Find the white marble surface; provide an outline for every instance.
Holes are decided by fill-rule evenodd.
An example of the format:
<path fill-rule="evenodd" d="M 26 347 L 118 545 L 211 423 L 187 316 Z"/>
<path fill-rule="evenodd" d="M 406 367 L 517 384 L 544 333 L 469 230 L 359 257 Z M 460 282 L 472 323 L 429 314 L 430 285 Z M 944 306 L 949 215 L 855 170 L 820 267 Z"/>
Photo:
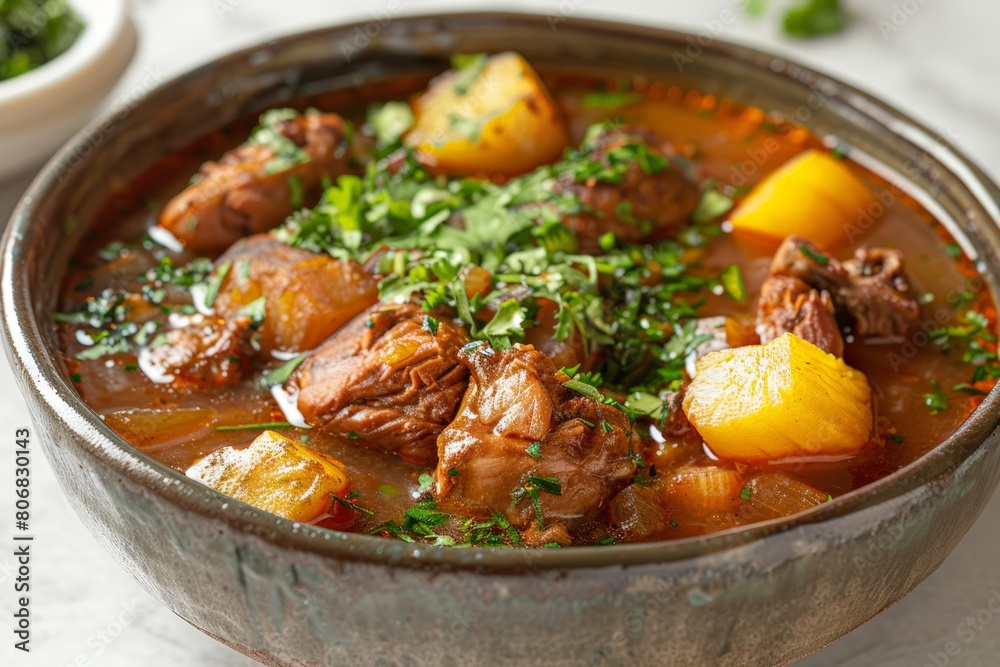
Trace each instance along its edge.
<path fill-rule="evenodd" d="M 994 0 L 847 0 L 853 23 L 844 35 L 799 43 L 782 37 L 775 17 L 759 22 L 741 15 L 724 29 L 722 36 L 789 55 L 866 88 L 947 134 L 996 177 L 1000 177 L 1000 53 L 997 43 L 1000 4 Z M 42 457 L 36 457 L 33 470 L 34 524 L 36 534 L 32 604 L 35 632 L 30 656 L 13 650 L 9 628 L 13 601 L 13 558 L 5 548 L 0 556 L 0 665 L 59 667 L 71 665 L 111 667 L 195 665 L 241 666 L 255 664 L 200 634 L 144 593 L 101 549 L 77 521 Z M 739 0 L 545 0 L 533 3 L 420 0 L 329 1 L 312 0 L 133 0 L 134 15 L 141 38 L 135 61 L 110 99 L 134 96 L 154 81 L 180 72 L 226 52 L 273 36 L 346 19 L 366 19 L 397 4 L 407 13 L 439 9 L 498 8 L 597 16 L 699 30 Z M 1000 666 L 1000 617 L 982 626 L 960 626 L 986 607 L 994 590 L 1000 591 L 1000 498 L 998 494 L 978 523 L 941 569 L 899 604 L 834 645 L 799 663 L 802 667 L 925 666 L 953 640 L 961 652 L 947 664 L 974 667 Z M 1 441 L 9 443 L 15 428 L 31 425 L 6 363 L 0 362 L 0 407 Z M 0 538 L 6 540 L 12 508 L 12 456 L 0 456 Z M 0 186 L 0 217 L 6 217 L 31 176 Z"/>

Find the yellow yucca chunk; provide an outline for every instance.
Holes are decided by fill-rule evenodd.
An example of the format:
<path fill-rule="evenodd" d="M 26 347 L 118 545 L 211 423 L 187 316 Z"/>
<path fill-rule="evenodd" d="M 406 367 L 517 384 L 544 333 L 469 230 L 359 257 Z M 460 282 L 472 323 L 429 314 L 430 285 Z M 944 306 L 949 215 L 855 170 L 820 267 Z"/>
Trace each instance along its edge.
<path fill-rule="evenodd" d="M 287 519 L 303 522 L 314 520 L 331 509 L 331 493 L 342 497 L 349 488 L 349 478 L 342 464 L 329 457 L 311 450 L 299 443 L 272 431 L 265 431 L 246 448 L 225 447 L 206 456 L 189 468 L 187 475 L 231 497 Z"/>
<path fill-rule="evenodd" d="M 429 157 L 432 171 L 454 175 L 516 175 L 558 159 L 568 143 L 568 134 L 560 110 L 531 66 L 518 53 L 506 52 L 487 58 L 471 56 L 461 69 L 450 70 L 433 81 L 427 91 L 413 100 L 414 124 L 404 142 Z"/>
<path fill-rule="evenodd" d="M 846 364 L 841 359 L 802 339 L 787 333 L 764 345 L 752 345 L 713 352 L 700 359 L 696 366 L 697 374 L 685 393 L 683 408 L 688 419 L 714 453 L 722 459 L 756 461 L 802 456 L 856 454 L 869 440 L 873 424 L 870 387 L 864 375 Z"/>
<path fill-rule="evenodd" d="M 734 231 L 778 245 L 788 235 L 798 235 L 809 239 L 823 249 L 833 249 L 858 236 L 863 228 L 859 227 L 859 221 L 869 215 L 869 207 L 875 201 L 872 192 L 843 162 L 823 152 L 809 150 L 795 157 L 761 181 L 730 215 Z"/>

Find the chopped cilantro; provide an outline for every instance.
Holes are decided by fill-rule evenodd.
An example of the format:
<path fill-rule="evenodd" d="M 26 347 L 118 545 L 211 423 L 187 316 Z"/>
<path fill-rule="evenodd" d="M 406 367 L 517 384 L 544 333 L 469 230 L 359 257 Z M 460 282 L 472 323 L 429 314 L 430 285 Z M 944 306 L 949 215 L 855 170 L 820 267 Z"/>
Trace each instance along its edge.
<path fill-rule="evenodd" d="M 479 78 L 485 69 L 487 62 L 487 54 L 454 54 L 451 59 L 451 65 L 455 73 L 453 89 L 457 95 L 464 95 L 468 93 L 471 87 Z"/>
<path fill-rule="evenodd" d="M 535 441 L 528 446 L 525 451 L 534 459 L 540 459 L 542 455 L 541 450 L 541 442 Z"/>
<path fill-rule="evenodd" d="M 749 485 L 745 485 L 740 494 L 740 498 L 746 501 L 750 501 L 752 493 Z"/>
<path fill-rule="evenodd" d="M 423 322 L 422 328 L 433 336 L 436 336 L 439 326 L 439 321 L 429 315 L 425 315 Z"/>
<path fill-rule="evenodd" d="M 239 425 L 228 425 L 216 426 L 214 430 L 221 432 L 248 431 L 249 430 L 271 430 L 289 428 L 295 426 L 288 422 L 267 422 L 265 423 L 259 423 Z"/>
<path fill-rule="evenodd" d="M 430 491 L 434 484 L 434 476 L 428 473 L 420 473 L 418 480 L 419 486 L 417 492 L 421 495 Z"/>
<path fill-rule="evenodd" d="M 331 493 L 330 496 L 332 503 L 338 503 L 349 509 L 360 512 L 369 516 L 374 516 L 374 511 L 360 506 L 351 501 Z"/>
<path fill-rule="evenodd" d="M 747 294 L 742 272 L 739 265 L 733 264 L 723 270 L 719 278 L 720 283 L 726 295 L 738 303 L 744 302 L 747 298 Z"/>
<path fill-rule="evenodd" d="M 825 266 L 829 261 L 828 257 L 812 249 L 810 246 L 804 244 L 799 246 L 799 250 L 802 254 L 811 259 L 821 266 Z"/>
<path fill-rule="evenodd" d="M 937 414 L 947 409 L 947 400 L 936 379 L 930 381 L 933 391 L 924 395 L 924 401 L 932 415 Z"/>

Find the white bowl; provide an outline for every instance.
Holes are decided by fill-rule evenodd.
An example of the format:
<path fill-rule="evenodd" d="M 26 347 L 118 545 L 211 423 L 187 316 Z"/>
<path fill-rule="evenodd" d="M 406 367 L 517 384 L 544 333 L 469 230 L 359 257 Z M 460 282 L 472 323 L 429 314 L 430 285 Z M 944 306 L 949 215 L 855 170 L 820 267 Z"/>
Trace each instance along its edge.
<path fill-rule="evenodd" d="M 131 59 L 136 45 L 135 31 L 127 12 L 127 0 L 71 0 L 71 4 L 86 23 L 84 30 L 68 50 L 51 61 L 29 72 L 0 83 L 0 181 L 39 166 L 60 146 L 89 120 L 118 80 Z"/>

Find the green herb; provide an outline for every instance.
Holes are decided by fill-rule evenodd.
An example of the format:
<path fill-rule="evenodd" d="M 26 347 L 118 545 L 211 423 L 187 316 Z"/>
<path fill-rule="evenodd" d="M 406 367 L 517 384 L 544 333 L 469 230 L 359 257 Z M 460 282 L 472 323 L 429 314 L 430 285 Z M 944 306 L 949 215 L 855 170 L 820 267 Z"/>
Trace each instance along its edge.
<path fill-rule="evenodd" d="M 66 0 L 2 0 L 0 4 L 0 82 L 28 72 L 60 56 L 74 44 L 86 26 L 83 21 Z"/>
<path fill-rule="evenodd" d="M 433 336 L 436 336 L 439 328 L 439 321 L 429 315 L 425 315 L 423 322 L 422 328 Z"/>
<path fill-rule="evenodd" d="M 221 432 L 249 431 L 250 430 L 270 430 L 290 428 L 295 426 L 288 422 L 267 422 L 262 423 L 239 425 L 230 425 L 216 426 L 215 430 Z"/>
<path fill-rule="evenodd" d="M 821 266 L 825 266 L 829 261 L 828 257 L 812 249 L 810 246 L 804 244 L 799 246 L 799 250 L 802 254 L 811 259 Z"/>
<path fill-rule="evenodd" d="M 960 246 L 956 243 L 950 243 L 945 246 L 946 250 L 951 257 L 957 259 L 963 256 L 963 252 Z"/>
<path fill-rule="evenodd" d="M 263 325 L 266 314 L 266 297 L 262 295 L 261 296 L 246 304 L 238 310 L 238 315 L 242 317 L 247 317 L 250 321 L 250 329 L 257 330 Z"/>
<path fill-rule="evenodd" d="M 262 376 L 262 384 L 267 387 L 285 384 L 297 368 L 309 355 L 304 353 L 289 360 L 277 368 L 265 372 Z"/>
<path fill-rule="evenodd" d="M 270 150 L 274 155 L 264 164 L 264 174 L 271 175 L 285 172 L 310 161 L 310 156 L 307 152 L 279 130 L 280 123 L 300 117 L 299 111 L 285 108 L 270 110 L 260 116 L 259 125 L 253 130 L 248 141 L 250 145 L 260 146 Z"/>
<path fill-rule="evenodd" d="M 902 443 L 905 441 L 905 437 L 899 434 L 894 433 L 889 435 L 890 438 L 897 443 Z"/>
<path fill-rule="evenodd" d="M 74 373 L 70 375 L 70 377 L 71 381 L 75 383 L 80 383 L 82 380 L 82 375 L 79 373 Z"/>
<path fill-rule="evenodd" d="M 349 509 L 360 512 L 369 516 L 373 516 L 375 513 L 371 510 L 360 506 L 346 499 L 331 493 L 330 496 L 331 502 L 340 504 Z"/>
<path fill-rule="evenodd" d="M 139 369 L 138 364 L 132 363 L 125 363 L 122 369 L 126 372 L 133 372 Z"/>
<path fill-rule="evenodd" d="M 611 91 L 594 91 L 588 93 L 584 96 L 582 104 L 584 108 L 601 108 L 618 107 L 637 103 L 644 100 L 643 95 L 631 92 Z"/>
<path fill-rule="evenodd" d="M 952 389 L 953 391 L 966 393 L 972 395 L 985 395 L 985 392 L 969 384 L 965 383 L 961 383 L 953 386 Z"/>
<path fill-rule="evenodd" d="M 367 120 L 372 129 L 379 149 L 384 154 L 399 147 L 401 143 L 402 136 L 413 126 L 414 116 L 410 106 L 407 102 L 391 101 L 378 105 L 374 105 L 369 108 Z"/>
<path fill-rule="evenodd" d="M 433 475 L 426 473 L 421 473 L 418 478 L 419 486 L 417 492 L 421 495 L 428 492 L 434 485 L 435 481 Z"/>
<path fill-rule="evenodd" d="M 783 28 L 788 35 L 796 37 L 812 37 L 830 34 L 841 31 L 846 24 L 846 18 L 838 0 L 805 0 L 798 5 L 787 10 L 784 16 Z"/>
<path fill-rule="evenodd" d="M 352 430 L 345 432 L 345 436 L 349 439 L 352 440 L 356 440 L 360 439 L 360 435 L 356 432 Z"/>
<path fill-rule="evenodd" d="M 544 519 L 540 495 L 540 491 L 557 496 L 561 495 L 561 484 L 556 477 L 544 477 L 532 475 L 528 475 L 523 483 L 512 492 L 511 496 L 515 506 L 527 497 L 530 501 L 535 512 L 536 525 L 541 530 L 544 526 Z"/>
<path fill-rule="evenodd" d="M 751 501 L 751 487 L 747 484 L 742 490 L 740 494 L 740 498 L 741 498 L 745 501 Z"/>
<path fill-rule="evenodd" d="M 833 497 L 831 494 L 827 494 L 827 496 L 825 502 L 831 502 L 833 501 Z"/>
<path fill-rule="evenodd" d="M 740 267 L 734 263 L 722 271 L 719 278 L 720 282 L 726 295 L 738 303 L 744 302 L 747 297 L 746 289 L 744 279 Z"/>
<path fill-rule="evenodd" d="M 932 415 L 938 414 L 947 408 L 947 400 L 944 394 L 941 390 L 939 384 L 936 380 L 931 380 L 930 383 L 932 385 L 933 391 L 924 395 L 924 401 Z"/>
<path fill-rule="evenodd" d="M 292 211 L 300 209 L 303 205 L 305 193 L 305 185 L 301 178 L 293 174 L 288 174 L 285 179 L 289 189 L 289 201 Z"/>
<path fill-rule="evenodd" d="M 487 64 L 487 56 L 483 54 L 454 54 L 451 59 L 451 65 L 455 73 L 453 89 L 457 95 L 464 95 L 468 93 L 472 85 L 479 79 Z"/>
<path fill-rule="evenodd" d="M 222 284 L 232 265 L 232 261 L 225 261 L 220 265 L 206 283 L 206 289 L 204 299 L 205 306 L 208 308 L 212 307 L 219 293 Z"/>
<path fill-rule="evenodd" d="M 705 224 L 717 219 L 726 213 L 732 208 L 734 203 L 731 198 L 720 192 L 713 187 L 709 187 L 702 192 L 702 195 L 692 215 L 692 221 L 696 224 Z"/>
<path fill-rule="evenodd" d="M 541 450 L 541 442 L 535 441 L 528 446 L 525 451 L 534 459 L 540 459 L 542 455 Z"/>

